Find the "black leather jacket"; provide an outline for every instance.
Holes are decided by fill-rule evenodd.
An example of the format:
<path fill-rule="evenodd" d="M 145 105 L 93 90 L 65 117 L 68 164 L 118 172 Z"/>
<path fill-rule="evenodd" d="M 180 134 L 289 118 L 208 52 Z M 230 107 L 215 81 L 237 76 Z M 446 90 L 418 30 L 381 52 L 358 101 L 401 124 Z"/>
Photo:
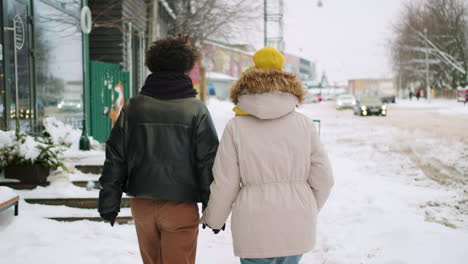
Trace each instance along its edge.
<path fill-rule="evenodd" d="M 160 100 L 149 96 L 139 95 L 130 100 L 128 104 L 123 108 L 119 117 L 113 128 L 106 145 L 106 157 L 102 175 L 99 180 L 101 187 L 99 198 L 99 210 L 101 214 L 119 211 L 123 191 L 134 197 L 164 200 L 207 203 L 210 193 L 209 187 L 213 179 L 212 168 L 219 141 L 210 115 L 204 104 L 199 100 L 194 98 L 167 100 Z"/>

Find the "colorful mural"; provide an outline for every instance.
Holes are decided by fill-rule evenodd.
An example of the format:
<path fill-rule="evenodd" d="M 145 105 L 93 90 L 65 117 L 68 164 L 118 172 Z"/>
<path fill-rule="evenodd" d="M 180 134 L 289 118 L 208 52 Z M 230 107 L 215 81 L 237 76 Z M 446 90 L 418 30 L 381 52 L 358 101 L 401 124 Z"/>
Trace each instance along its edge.
<path fill-rule="evenodd" d="M 252 65 L 252 57 L 253 53 L 236 48 L 233 48 L 228 46 L 215 44 L 216 43 L 208 43 L 204 45 L 202 52 L 202 62 L 205 67 L 207 72 L 211 72 L 222 73 L 231 76 L 235 78 L 239 77 L 243 71 L 243 69 Z M 195 87 L 198 91 L 200 83 L 200 73 L 199 64 L 196 64 L 190 75 Z"/>
<path fill-rule="evenodd" d="M 253 61 L 252 59 L 254 52 L 235 47 L 211 42 L 207 42 L 202 49 L 202 62 L 206 69 L 206 72 L 222 73 L 230 76 L 234 78 L 237 78 L 249 67 L 253 65 Z M 285 53 L 285 60 L 284 69 L 285 71 L 299 75 L 301 64 L 301 59 L 300 57 Z M 196 64 L 190 75 L 196 89 L 198 90 L 200 85 L 200 73 L 199 64 Z M 206 86 L 210 87 L 209 81 Z"/>

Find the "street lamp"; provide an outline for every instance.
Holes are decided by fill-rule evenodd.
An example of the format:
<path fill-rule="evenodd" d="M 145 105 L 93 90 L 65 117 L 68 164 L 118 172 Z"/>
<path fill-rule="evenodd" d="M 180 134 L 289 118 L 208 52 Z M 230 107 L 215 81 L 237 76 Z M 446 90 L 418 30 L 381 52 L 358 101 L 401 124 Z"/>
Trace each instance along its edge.
<path fill-rule="evenodd" d="M 89 52 L 89 34 L 92 28 L 92 23 L 91 12 L 87 4 L 87 0 L 82 1 L 81 19 L 82 41 L 82 45 L 83 79 L 83 92 L 82 96 L 83 104 L 83 121 L 82 134 L 79 141 L 79 149 L 85 151 L 90 150 L 90 142 L 87 131 L 87 119 L 88 115 L 87 108 L 86 94 L 89 89 Z"/>

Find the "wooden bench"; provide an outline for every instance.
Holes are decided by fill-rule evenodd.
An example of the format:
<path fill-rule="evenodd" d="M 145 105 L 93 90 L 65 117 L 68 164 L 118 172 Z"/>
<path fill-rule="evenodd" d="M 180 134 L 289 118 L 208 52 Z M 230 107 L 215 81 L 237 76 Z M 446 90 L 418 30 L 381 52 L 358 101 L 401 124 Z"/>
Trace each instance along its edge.
<path fill-rule="evenodd" d="M 4 202 L 1 202 L 0 200 L 0 212 L 2 212 L 14 206 L 14 215 L 16 216 L 18 215 L 19 197 L 20 196 L 16 196 Z"/>

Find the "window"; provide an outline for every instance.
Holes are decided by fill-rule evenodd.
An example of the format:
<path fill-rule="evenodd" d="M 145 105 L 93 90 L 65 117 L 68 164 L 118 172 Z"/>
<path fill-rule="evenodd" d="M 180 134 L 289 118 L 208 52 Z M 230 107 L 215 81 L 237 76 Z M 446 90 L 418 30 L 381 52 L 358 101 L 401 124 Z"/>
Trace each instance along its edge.
<path fill-rule="evenodd" d="M 54 117 L 61 121 L 75 126 L 80 127 L 83 119 L 83 89 L 82 52 L 82 40 L 80 27 L 80 20 L 81 0 L 58 0 L 53 2 L 38 0 L 34 0 L 35 16 L 35 42 L 36 90 L 36 104 L 38 115 L 38 121 L 46 117 Z"/>

